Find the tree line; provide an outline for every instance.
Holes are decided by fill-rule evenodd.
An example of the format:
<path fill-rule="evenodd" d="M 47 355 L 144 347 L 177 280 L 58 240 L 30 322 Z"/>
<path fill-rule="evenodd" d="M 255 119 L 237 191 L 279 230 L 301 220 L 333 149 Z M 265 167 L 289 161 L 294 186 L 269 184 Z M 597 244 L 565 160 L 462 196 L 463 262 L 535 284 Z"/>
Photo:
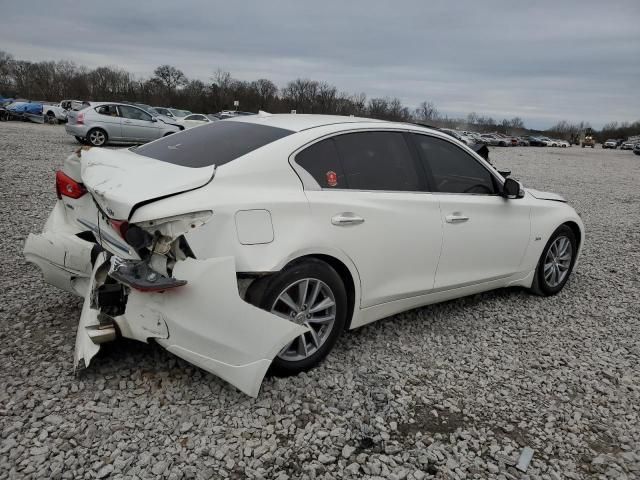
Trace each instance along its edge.
<path fill-rule="evenodd" d="M 234 109 L 234 101 L 238 101 L 240 110 L 255 112 L 262 110 L 274 113 L 291 112 L 363 116 L 394 121 L 416 122 L 446 128 L 514 134 L 531 133 L 519 117 L 499 120 L 473 112 L 462 118 L 453 118 L 439 112 L 434 103 L 425 100 L 416 108 L 408 108 L 399 98 L 391 97 L 368 98 L 365 93 L 351 93 L 340 91 L 337 87 L 326 82 L 303 78 L 294 79 L 281 88 L 266 77 L 251 81 L 235 79 L 228 71 L 216 70 L 207 82 L 188 78 L 180 69 L 170 65 L 159 65 L 150 77 L 140 78 L 121 68 L 110 66 L 101 66 L 93 69 L 67 61 L 42 61 L 38 62 L 16 59 L 8 52 L 0 51 L 0 95 L 43 101 L 58 101 L 64 99 L 137 102 L 157 106 L 167 106 L 205 113 Z M 614 122 L 606 125 L 597 136 L 620 138 L 640 134 L 640 122 L 628 123 Z M 545 132 L 550 136 L 570 139 L 590 126 L 587 122 L 573 123 L 562 121 Z"/>

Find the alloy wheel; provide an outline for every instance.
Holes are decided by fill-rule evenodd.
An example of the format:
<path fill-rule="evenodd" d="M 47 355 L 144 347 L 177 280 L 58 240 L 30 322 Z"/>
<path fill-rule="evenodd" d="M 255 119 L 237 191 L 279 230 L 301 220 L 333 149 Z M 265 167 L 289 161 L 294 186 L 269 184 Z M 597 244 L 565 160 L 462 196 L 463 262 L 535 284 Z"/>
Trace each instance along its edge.
<path fill-rule="evenodd" d="M 547 252 L 544 262 L 544 280 L 549 287 L 554 288 L 561 284 L 565 279 L 568 274 L 571 264 L 573 253 L 571 242 L 566 236 L 559 236 L 552 243 Z"/>
<path fill-rule="evenodd" d="M 102 131 L 98 130 L 95 130 L 90 133 L 89 138 L 90 141 L 92 145 L 96 146 L 100 146 L 104 144 L 106 140 L 106 136 L 105 135 Z"/>
<path fill-rule="evenodd" d="M 280 350 L 277 357 L 286 361 L 300 361 L 313 355 L 324 343 L 330 335 L 336 319 L 336 300 L 334 294 L 327 284 L 318 279 L 312 278 L 304 278 L 289 285 L 278 295 L 271 308 L 271 313 L 298 324 L 308 327 L 309 330 L 291 341 Z"/>

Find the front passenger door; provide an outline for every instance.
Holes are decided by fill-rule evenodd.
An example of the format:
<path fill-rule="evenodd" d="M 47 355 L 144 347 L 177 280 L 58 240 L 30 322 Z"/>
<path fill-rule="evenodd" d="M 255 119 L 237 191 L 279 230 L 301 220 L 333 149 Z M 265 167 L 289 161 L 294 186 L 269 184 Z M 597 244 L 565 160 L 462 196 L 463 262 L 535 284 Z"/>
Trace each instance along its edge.
<path fill-rule="evenodd" d="M 499 179 L 476 157 L 451 141 L 430 135 L 412 134 L 435 197 L 439 200 L 443 227 L 443 245 L 435 281 L 435 289 L 449 289 L 508 277 L 520 271 L 520 265 L 530 239 L 530 207 L 524 199 L 507 199 L 499 195 L 501 184 Z"/>
<path fill-rule="evenodd" d="M 160 130 L 150 114 L 137 107 L 126 105 L 120 105 L 119 108 L 122 119 L 122 136 L 125 141 L 138 141 L 147 142 L 159 138 L 160 134 Z"/>

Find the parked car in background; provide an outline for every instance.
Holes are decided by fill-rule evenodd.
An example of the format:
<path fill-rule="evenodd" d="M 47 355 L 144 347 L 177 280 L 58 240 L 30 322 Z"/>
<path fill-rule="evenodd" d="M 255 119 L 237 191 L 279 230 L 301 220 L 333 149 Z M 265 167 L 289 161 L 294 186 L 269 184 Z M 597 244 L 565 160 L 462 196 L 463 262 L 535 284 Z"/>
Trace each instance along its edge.
<path fill-rule="evenodd" d="M 185 126 L 185 128 L 190 128 L 212 122 L 213 121 L 218 121 L 219 119 L 213 115 L 195 114 L 192 113 L 188 115 L 177 120 L 181 124 Z"/>
<path fill-rule="evenodd" d="M 603 143 L 602 146 L 603 149 L 616 149 L 618 145 L 617 140 L 613 139 L 609 139 Z"/>
<path fill-rule="evenodd" d="M 639 143 L 634 146 L 633 153 L 637 155 L 640 155 L 640 143 Z"/>
<path fill-rule="evenodd" d="M 557 147 L 558 146 L 557 141 L 554 140 L 547 137 L 540 137 L 540 140 L 543 142 L 544 146 L 555 147 Z"/>
<path fill-rule="evenodd" d="M 168 117 L 160 115 L 154 115 L 147 110 L 135 105 L 110 102 L 97 102 L 80 111 L 68 111 L 68 120 L 65 128 L 67 133 L 73 136 L 81 143 L 87 143 L 93 146 L 102 146 L 108 143 L 145 143 L 176 132 L 183 130 L 184 126 L 178 124 Z"/>
<path fill-rule="evenodd" d="M 531 146 L 545 146 L 545 143 L 540 137 L 536 136 L 523 136 L 522 138 L 529 142 L 530 147 Z"/>
<path fill-rule="evenodd" d="M 191 114 L 192 112 L 185 110 L 181 110 L 172 108 L 162 107 L 152 107 L 158 114 L 164 115 L 171 118 L 180 119 L 186 116 Z"/>
<path fill-rule="evenodd" d="M 565 148 L 567 147 L 571 147 L 570 142 L 569 142 L 565 140 L 560 139 L 556 140 L 558 148 L 559 147 Z"/>
<path fill-rule="evenodd" d="M 520 146 L 530 146 L 530 143 L 528 139 L 523 137 L 517 137 L 517 145 Z"/>
<path fill-rule="evenodd" d="M 170 108 L 169 110 L 172 114 L 174 118 L 182 118 L 192 113 L 191 111 L 178 109 Z"/>
<path fill-rule="evenodd" d="M 487 142 L 488 145 L 497 146 L 501 146 L 505 147 L 510 145 L 510 141 L 504 138 L 498 136 L 494 134 L 482 134 L 481 137 L 483 139 Z"/>
<path fill-rule="evenodd" d="M 634 148 L 634 143 L 628 141 L 623 143 L 622 144 L 620 147 L 621 150 L 633 150 Z"/>
<path fill-rule="evenodd" d="M 467 145 L 471 146 L 477 143 L 474 139 L 468 136 L 461 132 L 455 130 L 443 128 L 439 130 L 447 134 Z"/>
<path fill-rule="evenodd" d="M 213 114 L 219 119 L 223 119 L 232 118 L 240 116 L 246 116 L 255 115 L 255 113 L 250 112 L 238 111 L 224 110 L 216 114 Z"/>
<path fill-rule="evenodd" d="M 75 100 L 64 100 L 60 102 L 60 106 L 67 111 L 71 110 L 75 110 L 77 111 L 90 106 L 91 102 L 87 101 Z"/>
<path fill-rule="evenodd" d="M 42 233 L 29 235 L 24 250 L 26 259 L 38 265 L 48 283 L 85 298 L 78 323 L 74 364 L 89 366 L 104 343 L 120 335 L 145 342 L 151 339 L 172 353 L 228 381 L 247 394 L 257 396 L 266 370 L 289 375 L 310 370 L 328 355 L 343 332 L 421 306 L 504 287 L 524 287 L 546 297 L 562 291 L 583 246 L 584 226 L 578 214 L 560 195 L 525 188 L 513 178 L 505 178 L 468 147 L 440 131 L 407 124 L 351 117 L 290 114 L 241 117 L 207 124 L 133 149 L 92 149 L 71 155 L 56 174 L 57 200 Z"/>

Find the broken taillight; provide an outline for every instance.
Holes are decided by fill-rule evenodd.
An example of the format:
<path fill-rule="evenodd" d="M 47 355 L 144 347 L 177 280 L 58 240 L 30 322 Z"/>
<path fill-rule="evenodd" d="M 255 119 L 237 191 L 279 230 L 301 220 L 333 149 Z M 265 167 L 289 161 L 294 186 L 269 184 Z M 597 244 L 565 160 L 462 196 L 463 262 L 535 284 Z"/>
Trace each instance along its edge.
<path fill-rule="evenodd" d="M 109 222 L 111 226 L 115 231 L 119 233 L 122 238 L 125 239 L 125 235 L 129 227 L 128 221 L 124 220 L 109 219 Z"/>
<path fill-rule="evenodd" d="M 62 195 L 70 198 L 77 199 L 83 196 L 88 191 L 83 184 L 76 181 L 61 171 L 56 171 L 56 191 L 58 199 L 62 199 Z"/>

